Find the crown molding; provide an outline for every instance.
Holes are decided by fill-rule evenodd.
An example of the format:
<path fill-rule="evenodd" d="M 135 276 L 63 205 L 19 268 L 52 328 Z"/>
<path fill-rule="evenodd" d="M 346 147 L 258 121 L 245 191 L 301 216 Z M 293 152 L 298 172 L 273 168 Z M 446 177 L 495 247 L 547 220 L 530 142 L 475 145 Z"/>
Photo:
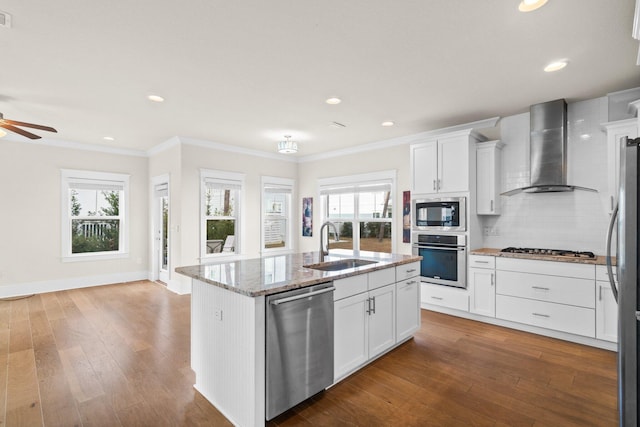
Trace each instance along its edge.
<path fill-rule="evenodd" d="M 107 146 L 95 144 L 90 144 L 56 139 L 44 138 L 33 140 L 28 138 L 10 134 L 8 134 L 2 139 L 13 142 L 24 143 L 41 146 L 55 147 L 97 152 L 111 154 L 141 157 L 147 157 L 147 153 L 144 151 L 132 149 Z"/>

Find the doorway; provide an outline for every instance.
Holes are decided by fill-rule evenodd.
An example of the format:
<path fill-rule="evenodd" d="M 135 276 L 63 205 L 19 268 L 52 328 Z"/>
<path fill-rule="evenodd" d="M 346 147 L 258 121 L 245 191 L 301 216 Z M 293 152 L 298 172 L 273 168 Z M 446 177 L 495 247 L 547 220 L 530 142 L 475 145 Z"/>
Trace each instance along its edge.
<path fill-rule="evenodd" d="M 153 231 L 153 278 L 162 282 L 168 285 L 170 278 L 170 210 L 169 187 L 168 177 L 158 177 L 153 180 L 153 222 L 154 226 Z"/>

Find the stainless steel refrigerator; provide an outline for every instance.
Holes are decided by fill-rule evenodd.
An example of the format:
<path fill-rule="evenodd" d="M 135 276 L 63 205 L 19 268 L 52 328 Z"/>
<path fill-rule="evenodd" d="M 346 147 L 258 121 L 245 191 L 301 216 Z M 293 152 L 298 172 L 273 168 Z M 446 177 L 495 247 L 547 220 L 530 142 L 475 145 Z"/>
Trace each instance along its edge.
<path fill-rule="evenodd" d="M 638 286 L 639 250 L 638 215 L 638 187 L 640 176 L 638 172 L 640 149 L 640 138 L 632 139 L 623 138 L 620 142 L 620 171 L 618 203 L 613 213 L 607 236 L 607 265 L 613 293 L 618 305 L 618 402 L 620 426 L 638 426 L 638 355 L 640 343 L 638 325 L 640 318 L 640 310 Z M 611 243 L 616 221 L 617 216 L 617 249 L 616 254 L 617 286 L 615 282 L 611 264 Z"/>

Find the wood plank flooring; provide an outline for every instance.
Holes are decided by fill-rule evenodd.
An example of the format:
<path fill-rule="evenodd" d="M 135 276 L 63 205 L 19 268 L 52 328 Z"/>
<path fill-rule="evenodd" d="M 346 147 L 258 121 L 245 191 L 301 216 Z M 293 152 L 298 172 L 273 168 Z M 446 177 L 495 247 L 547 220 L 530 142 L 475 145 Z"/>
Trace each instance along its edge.
<path fill-rule="evenodd" d="M 0 301 L 0 426 L 229 426 L 229 422 L 193 388 L 194 375 L 190 368 L 190 296 L 175 295 L 156 283 L 145 281 L 43 294 L 15 301 Z M 615 353 L 431 312 L 422 311 L 422 329 L 413 339 L 337 385 L 305 402 L 270 422 L 271 426 L 617 426 Z"/>

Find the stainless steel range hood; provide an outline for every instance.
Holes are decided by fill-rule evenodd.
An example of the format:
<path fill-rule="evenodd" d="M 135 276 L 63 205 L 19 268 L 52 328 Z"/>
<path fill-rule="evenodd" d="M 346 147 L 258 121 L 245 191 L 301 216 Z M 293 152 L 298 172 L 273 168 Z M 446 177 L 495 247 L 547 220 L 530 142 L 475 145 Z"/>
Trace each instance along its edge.
<path fill-rule="evenodd" d="M 529 186 L 508 191 L 500 195 L 509 196 L 523 192 L 532 193 L 555 192 L 565 192 L 577 189 L 596 192 L 597 190 L 567 184 L 567 105 L 564 99 L 551 101 L 530 106 L 530 167 L 531 185 Z"/>

